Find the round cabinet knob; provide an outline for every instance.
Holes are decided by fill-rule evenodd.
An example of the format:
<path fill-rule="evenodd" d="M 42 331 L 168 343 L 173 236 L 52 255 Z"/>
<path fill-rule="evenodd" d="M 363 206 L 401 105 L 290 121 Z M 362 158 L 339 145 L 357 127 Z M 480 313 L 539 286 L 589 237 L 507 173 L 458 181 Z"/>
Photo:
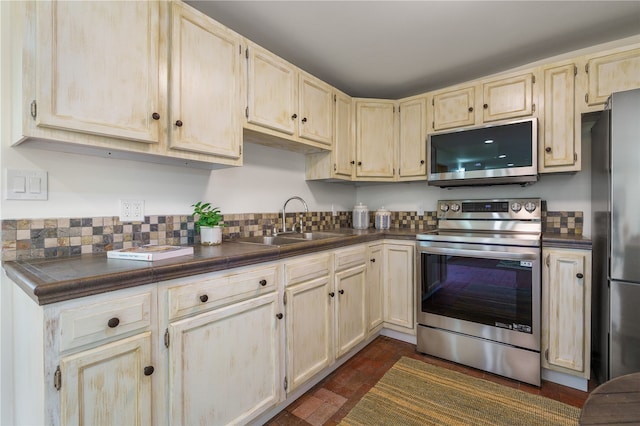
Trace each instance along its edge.
<path fill-rule="evenodd" d="M 177 120 L 175 123 L 175 124 L 177 127 L 181 127 L 183 126 L 183 122 L 181 120 Z"/>
<path fill-rule="evenodd" d="M 355 164 L 355 161 L 353 160 L 349 163 L 353 165 Z"/>
<path fill-rule="evenodd" d="M 486 104 L 483 104 L 483 108 L 486 109 L 488 109 L 488 104 L 484 103 Z"/>
<path fill-rule="evenodd" d="M 301 123 L 306 123 L 307 122 L 307 118 L 305 116 L 301 121 L 303 122 Z"/>
<path fill-rule="evenodd" d="M 576 276 L 579 280 L 580 279 L 584 278 L 584 275 L 581 273 L 577 273 Z"/>
<path fill-rule="evenodd" d="M 531 213 L 536 210 L 537 206 L 534 202 L 527 202 L 525 205 L 525 210 L 530 213 Z"/>
<path fill-rule="evenodd" d="M 331 292 L 330 291 L 329 296 L 333 298 L 335 296 L 335 292 Z"/>
<path fill-rule="evenodd" d="M 294 120 L 297 118 L 297 114 L 294 113 L 291 117 L 293 121 Z"/>
<path fill-rule="evenodd" d="M 469 107 L 468 110 L 469 112 L 473 112 L 474 108 L 473 107 Z"/>
<path fill-rule="evenodd" d="M 154 120 L 158 120 L 160 119 L 160 115 L 156 112 L 155 111 L 152 115 L 152 117 Z"/>
<path fill-rule="evenodd" d="M 340 295 L 344 294 L 344 290 L 342 288 L 340 291 L 339 289 L 339 294 L 342 294 Z"/>
<path fill-rule="evenodd" d="M 422 165 L 426 164 L 425 163 L 425 160 L 421 160 L 420 163 Z"/>
<path fill-rule="evenodd" d="M 460 209 L 461 208 L 459 204 L 455 203 L 453 203 L 450 207 L 453 212 L 458 212 Z"/>
<path fill-rule="evenodd" d="M 518 212 L 522 209 L 522 205 L 520 203 L 516 202 L 513 202 L 511 206 L 512 211 L 517 213 Z"/>
<path fill-rule="evenodd" d="M 277 319 L 281 319 L 283 318 L 283 314 L 282 313 L 278 313 L 276 316 Z"/>
<path fill-rule="evenodd" d="M 154 367 L 152 366 L 146 366 L 144 369 L 144 375 L 146 376 L 148 376 L 152 375 L 154 371 Z"/>
<path fill-rule="evenodd" d="M 205 295 L 201 295 L 199 298 L 202 303 L 206 303 L 208 300 L 208 295 L 204 294 Z"/>
<path fill-rule="evenodd" d="M 551 147 L 546 147 L 545 150 L 546 153 L 551 153 L 552 149 Z"/>
<path fill-rule="evenodd" d="M 109 318 L 107 325 L 109 326 L 107 327 L 113 328 L 117 327 L 119 324 L 120 323 L 119 318 L 115 317 L 110 319 Z"/>
<path fill-rule="evenodd" d="M 441 204 L 439 208 L 440 208 L 440 211 L 445 212 L 447 212 L 449 210 L 449 206 L 446 204 Z"/>
<path fill-rule="evenodd" d="M 373 263 L 375 263 L 376 259 L 375 261 L 375 258 L 373 258 L 369 260 Z"/>
<path fill-rule="evenodd" d="M 359 160 L 357 164 L 359 165 L 357 166 L 359 166 L 363 165 L 362 164 L 361 160 L 360 162 Z"/>
<path fill-rule="evenodd" d="M 263 279 L 259 281 L 259 284 L 262 286 L 266 286 L 267 282 L 267 280 Z"/>

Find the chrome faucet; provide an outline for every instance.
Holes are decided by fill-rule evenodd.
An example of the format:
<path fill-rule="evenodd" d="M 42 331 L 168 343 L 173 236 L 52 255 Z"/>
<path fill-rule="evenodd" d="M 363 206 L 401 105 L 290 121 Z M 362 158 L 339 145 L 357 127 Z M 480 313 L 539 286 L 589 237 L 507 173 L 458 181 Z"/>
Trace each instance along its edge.
<path fill-rule="evenodd" d="M 282 213 L 282 233 L 293 232 L 295 231 L 295 223 L 293 226 L 291 231 L 287 231 L 286 226 L 286 208 L 288 203 L 293 200 L 299 200 L 304 205 L 305 213 L 308 213 L 308 207 L 306 203 L 301 197 L 297 196 L 294 196 L 285 201 L 285 202 L 283 206 Z M 302 232 L 302 225 L 300 225 L 300 232 Z"/>

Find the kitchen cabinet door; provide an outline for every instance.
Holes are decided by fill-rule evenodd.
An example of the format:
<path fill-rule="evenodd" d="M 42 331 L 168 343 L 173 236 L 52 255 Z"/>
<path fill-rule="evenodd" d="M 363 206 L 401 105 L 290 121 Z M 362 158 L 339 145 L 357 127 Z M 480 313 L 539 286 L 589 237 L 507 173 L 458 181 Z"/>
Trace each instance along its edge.
<path fill-rule="evenodd" d="M 284 339 L 284 320 L 276 292 L 207 312 L 169 324 L 169 397 L 170 423 L 176 425 L 209 424 L 244 424 L 282 400 L 283 388 L 283 375 L 280 370 L 281 346 Z"/>
<path fill-rule="evenodd" d="M 370 180 L 383 180 L 392 181 L 395 175 L 396 118 L 395 111 L 396 102 L 385 100 L 367 101 L 356 101 L 356 177 L 361 178 L 370 178 Z"/>
<path fill-rule="evenodd" d="M 370 245 L 368 249 L 369 264 L 367 265 L 366 278 L 367 317 L 367 332 L 370 335 L 376 332 L 380 329 L 384 319 L 383 292 L 383 265 L 384 255 L 383 244 Z"/>
<path fill-rule="evenodd" d="M 336 307 L 337 311 L 336 338 L 336 356 L 339 357 L 343 355 L 365 339 L 367 331 L 365 283 L 365 271 L 366 267 L 364 264 L 359 266 L 341 271 L 335 273 L 335 288 L 337 303 Z"/>
<path fill-rule="evenodd" d="M 384 246 L 384 316 L 385 326 L 399 331 L 415 333 L 414 278 L 414 256 L 415 244 L 400 244 L 392 243 Z"/>
<path fill-rule="evenodd" d="M 542 367 L 563 372 L 588 379 L 590 375 L 591 291 L 591 252 L 585 250 L 548 248 L 543 250 L 544 266 L 542 282 L 542 327 L 541 331 Z"/>
<path fill-rule="evenodd" d="M 287 357 L 287 379 L 288 383 L 287 392 L 291 392 L 333 362 L 333 327 L 334 297 L 330 296 L 332 289 L 331 277 L 326 276 L 291 286 L 286 288 L 286 315 Z"/>
<path fill-rule="evenodd" d="M 439 93 L 434 95 L 432 100 L 433 112 L 433 120 L 432 125 L 434 131 L 471 125 L 475 124 L 475 115 L 474 111 L 475 99 L 475 86 L 471 86 L 463 88 Z"/>
<path fill-rule="evenodd" d="M 299 117 L 297 113 L 297 70 L 292 65 L 254 44 L 249 44 L 247 56 L 247 109 L 246 114 L 248 123 L 254 124 L 281 132 L 291 136 L 295 134 Z"/>
<path fill-rule="evenodd" d="M 169 123 L 170 148 L 237 159 L 241 156 L 242 131 L 240 97 L 241 66 L 240 36 L 188 6 L 178 2 L 172 3 L 170 95 L 171 103 Z"/>
<path fill-rule="evenodd" d="M 483 122 L 487 122 L 517 117 L 532 115 L 534 109 L 533 98 L 533 89 L 534 77 L 532 73 L 525 74 L 512 77 L 488 81 L 483 83 Z"/>
<path fill-rule="evenodd" d="M 166 117 L 166 109 L 160 99 L 161 88 L 159 60 L 160 44 L 160 6 L 158 2 L 79 2 L 54 1 L 35 3 L 37 18 L 36 96 L 31 113 L 39 127 L 43 127 L 106 136 L 151 144 L 159 143 L 163 122 L 153 117 Z"/>
<path fill-rule="evenodd" d="M 152 419 L 152 384 L 154 367 L 151 363 L 151 332 L 140 334 L 62 358 L 60 362 L 61 385 L 60 392 L 61 425 L 145 425 L 158 423 Z"/>
<path fill-rule="evenodd" d="M 298 132 L 300 137 L 325 144 L 331 147 L 333 140 L 333 105 L 332 88 L 328 85 L 320 80 L 306 73 L 300 72 L 299 77 L 299 113 Z"/>
<path fill-rule="evenodd" d="M 418 98 L 399 103 L 399 118 L 398 161 L 398 173 L 400 180 L 409 180 L 426 179 L 426 98 Z"/>
<path fill-rule="evenodd" d="M 636 49 L 626 50 L 606 55 L 593 57 L 588 60 L 586 68 L 588 75 L 588 91 L 585 96 L 585 100 L 588 106 L 592 106 L 605 104 L 609 96 L 615 92 L 635 89 L 640 87 L 640 49 Z"/>
<path fill-rule="evenodd" d="M 544 70 L 544 87 L 543 118 L 540 123 L 539 134 L 539 173 L 557 172 L 580 171 L 580 165 L 577 152 L 580 145 L 575 139 L 582 137 L 576 132 L 575 119 L 575 82 L 576 68 L 574 63 L 550 68 Z"/>

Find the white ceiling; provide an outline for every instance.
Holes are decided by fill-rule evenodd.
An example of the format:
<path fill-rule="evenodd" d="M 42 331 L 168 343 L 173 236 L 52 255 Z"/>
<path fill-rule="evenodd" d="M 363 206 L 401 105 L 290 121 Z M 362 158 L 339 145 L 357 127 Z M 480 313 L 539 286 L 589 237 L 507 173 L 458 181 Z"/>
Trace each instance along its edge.
<path fill-rule="evenodd" d="M 215 1 L 193 0 L 188 3 L 258 44 L 352 96 L 396 99 L 447 86 L 593 45 L 640 34 L 640 1 L 281 1 Z"/>

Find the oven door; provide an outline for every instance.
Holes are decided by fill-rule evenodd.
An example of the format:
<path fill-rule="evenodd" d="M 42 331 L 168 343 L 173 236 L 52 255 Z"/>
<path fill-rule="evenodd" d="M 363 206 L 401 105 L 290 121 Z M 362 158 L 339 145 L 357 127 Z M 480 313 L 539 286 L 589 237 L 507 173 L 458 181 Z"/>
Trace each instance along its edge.
<path fill-rule="evenodd" d="M 540 351 L 540 293 L 541 281 L 540 248 L 481 244 L 422 241 L 417 242 L 418 296 L 418 324 L 426 326 L 486 339 L 536 351 Z"/>

